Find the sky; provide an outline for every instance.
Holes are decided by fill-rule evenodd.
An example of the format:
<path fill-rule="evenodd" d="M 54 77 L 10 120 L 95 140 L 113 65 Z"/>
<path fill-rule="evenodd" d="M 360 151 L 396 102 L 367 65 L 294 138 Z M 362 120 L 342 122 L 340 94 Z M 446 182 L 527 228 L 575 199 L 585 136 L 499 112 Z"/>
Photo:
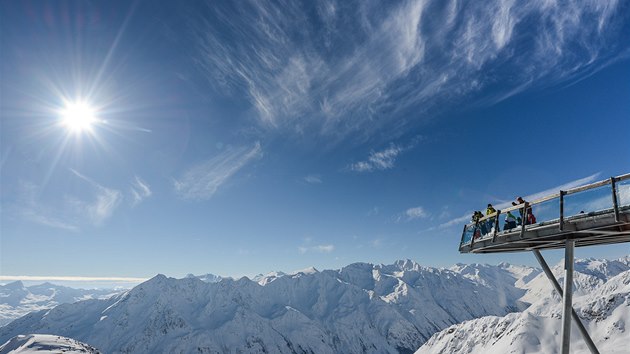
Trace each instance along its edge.
<path fill-rule="evenodd" d="M 427 266 L 446 267 L 458 262 L 536 264 L 532 254 L 462 255 L 457 251 L 462 228 L 473 210 L 511 201 L 517 196 L 532 197 L 630 172 L 630 6 L 624 1 L 506 1 L 482 2 L 441 1 L 341 1 L 30 1 L 2 2 L 0 28 L 0 207 L 0 281 L 23 279 L 133 282 L 160 273 L 175 277 L 208 273 L 236 277 L 308 268 L 335 269 L 354 262 L 387 263 L 409 258 Z M 629 244 L 578 248 L 575 256 L 615 258 L 630 254 Z M 562 251 L 543 252 L 553 264 L 563 257 Z M 91 118 L 83 127 L 72 118 Z"/>

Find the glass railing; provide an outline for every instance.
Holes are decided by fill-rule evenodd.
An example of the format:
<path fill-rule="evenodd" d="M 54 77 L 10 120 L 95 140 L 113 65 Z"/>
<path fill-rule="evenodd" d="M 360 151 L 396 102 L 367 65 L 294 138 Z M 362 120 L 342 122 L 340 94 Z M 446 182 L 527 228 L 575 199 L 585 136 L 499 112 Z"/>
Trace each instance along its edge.
<path fill-rule="evenodd" d="M 593 213 L 612 209 L 613 207 L 612 189 L 610 184 L 591 189 L 585 190 L 570 194 L 567 194 L 564 198 L 564 218 L 570 218 L 573 216 L 586 215 Z"/>
<path fill-rule="evenodd" d="M 478 240 L 495 239 L 499 235 L 509 234 L 518 232 L 522 235 L 529 229 L 552 224 L 560 224 L 560 220 L 572 220 L 612 212 L 616 213 L 630 209 L 630 173 L 621 176 L 564 191 L 539 199 L 530 203 L 520 204 L 516 206 L 509 206 L 490 215 L 482 217 L 476 222 L 467 224 L 464 228 L 459 248 L 464 245 L 472 245 Z"/>
<path fill-rule="evenodd" d="M 615 184 L 617 197 L 617 202 L 620 208 L 624 210 L 630 208 L 630 178 L 624 179 L 626 180 L 621 180 Z"/>

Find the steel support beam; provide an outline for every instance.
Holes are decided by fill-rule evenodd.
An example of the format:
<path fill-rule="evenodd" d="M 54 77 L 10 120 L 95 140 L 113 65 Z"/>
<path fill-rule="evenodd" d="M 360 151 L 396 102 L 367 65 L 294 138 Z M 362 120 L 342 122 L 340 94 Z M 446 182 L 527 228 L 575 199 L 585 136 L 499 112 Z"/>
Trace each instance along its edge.
<path fill-rule="evenodd" d="M 572 294 L 574 259 L 574 252 L 575 240 L 566 240 L 564 266 L 563 308 L 562 319 L 562 337 L 561 354 L 569 354 L 570 352 L 571 319 L 570 311 L 572 311 Z"/>
<path fill-rule="evenodd" d="M 558 294 L 563 298 L 563 291 L 548 265 L 539 250 L 533 249 L 532 251 L 534 254 L 545 274 Z M 577 314 L 573 308 L 571 308 L 571 314 L 575 323 L 577 326 L 589 349 L 592 354 L 600 354 L 594 343 L 580 319 Z"/>

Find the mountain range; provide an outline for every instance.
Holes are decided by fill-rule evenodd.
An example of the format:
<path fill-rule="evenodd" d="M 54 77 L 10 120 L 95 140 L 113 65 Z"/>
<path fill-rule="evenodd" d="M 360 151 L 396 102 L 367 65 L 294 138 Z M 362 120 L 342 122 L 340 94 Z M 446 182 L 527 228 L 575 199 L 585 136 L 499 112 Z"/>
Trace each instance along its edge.
<path fill-rule="evenodd" d="M 24 333 L 48 333 L 80 340 L 108 353 L 222 353 L 226 352 L 269 353 L 412 353 L 422 346 L 419 353 L 447 353 L 470 350 L 484 353 L 489 340 L 481 340 L 488 333 L 500 333 L 506 342 L 518 343 L 512 335 L 527 333 L 533 338 L 541 334 L 532 330 L 526 322 L 527 318 L 555 319 L 546 328 L 556 328 L 558 298 L 540 269 L 503 263 L 498 265 L 458 264 L 448 269 L 427 267 L 410 260 L 402 260 L 390 265 L 355 263 L 338 270 L 319 271 L 313 268 L 291 274 L 276 272 L 251 279 L 218 278 L 213 276 L 173 279 L 160 274 L 124 293 L 105 299 L 91 299 L 31 313 L 0 328 L 0 343 Z M 576 261 L 576 302 L 584 297 L 583 315 L 587 321 L 616 322 L 618 331 L 608 330 L 610 343 L 621 340 L 627 335 L 621 306 L 628 303 L 624 282 L 630 275 L 629 257 L 614 261 L 589 259 Z M 598 311 L 606 303 L 587 301 L 589 296 L 599 299 L 604 296 L 616 296 L 607 311 Z M 500 331 L 520 322 L 520 331 Z M 551 343 L 540 348 L 553 348 Z M 463 345 L 472 341 L 480 344 Z"/>
<path fill-rule="evenodd" d="M 20 281 L 16 281 L 4 285 L 0 285 L 0 326 L 6 325 L 13 320 L 34 311 L 49 309 L 63 303 L 71 303 L 88 299 L 104 299 L 121 292 L 120 290 L 110 289 L 79 289 L 61 286 L 49 283 L 45 283 L 27 287 Z"/>

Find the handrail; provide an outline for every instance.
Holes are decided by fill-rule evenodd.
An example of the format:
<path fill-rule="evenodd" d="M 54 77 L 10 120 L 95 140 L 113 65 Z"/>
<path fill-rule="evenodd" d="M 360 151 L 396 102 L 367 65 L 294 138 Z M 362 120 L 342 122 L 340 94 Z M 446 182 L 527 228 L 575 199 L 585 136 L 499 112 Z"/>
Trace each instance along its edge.
<path fill-rule="evenodd" d="M 561 190 L 557 193 L 554 193 L 535 200 L 532 202 L 527 202 L 507 207 L 502 210 L 498 210 L 491 214 L 483 216 L 476 222 L 471 222 L 464 225 L 460 242 L 460 245 L 467 244 L 472 248 L 475 241 L 475 234 L 481 227 L 484 231 L 482 238 L 492 235 L 492 242 L 495 242 L 501 224 L 499 217 L 513 211 L 522 211 L 521 216 L 521 227 L 519 231 L 522 238 L 528 226 L 533 226 L 527 223 L 528 215 L 532 207 L 555 199 L 559 200 L 558 206 L 559 218 L 540 220 L 534 225 L 555 220 L 559 223 L 559 231 L 563 231 L 566 218 L 572 215 L 565 215 L 565 211 L 566 196 L 609 185 L 612 191 L 611 206 L 615 213 L 616 220 L 618 220 L 619 209 L 616 184 L 621 181 L 630 180 L 630 172 L 619 176 L 581 186 L 566 190 Z M 467 235 L 470 235 L 470 240 L 466 240 Z"/>

